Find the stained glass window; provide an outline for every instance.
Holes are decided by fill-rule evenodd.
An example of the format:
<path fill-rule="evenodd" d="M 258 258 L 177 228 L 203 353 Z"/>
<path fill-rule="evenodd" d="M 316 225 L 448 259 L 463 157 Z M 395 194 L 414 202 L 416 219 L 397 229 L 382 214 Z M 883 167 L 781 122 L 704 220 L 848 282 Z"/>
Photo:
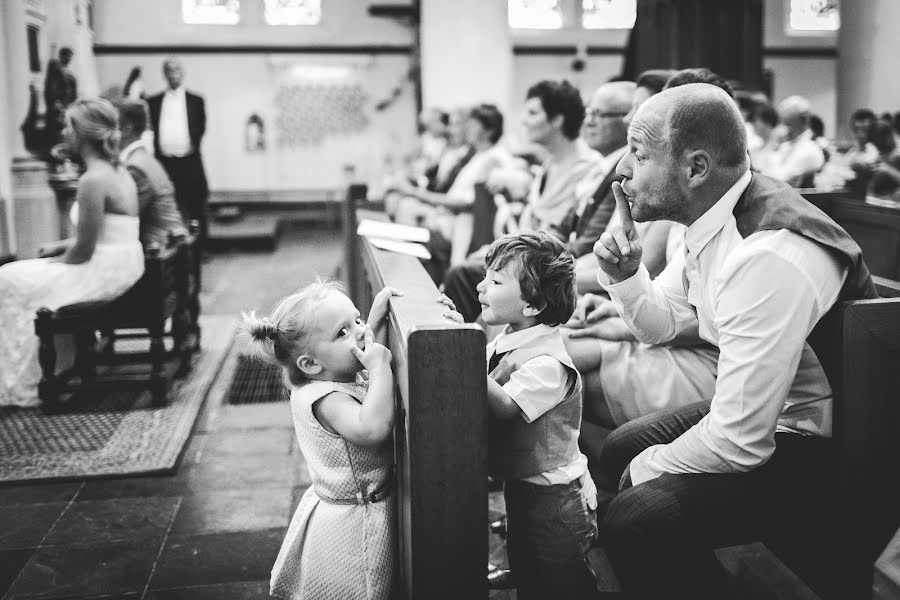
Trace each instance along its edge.
<path fill-rule="evenodd" d="M 214 25 L 234 25 L 240 22 L 240 0 L 182 0 L 182 18 L 184 23 L 189 24 Z"/>
<path fill-rule="evenodd" d="M 318 25 L 321 20 L 321 0 L 265 0 L 265 20 L 270 25 Z"/>
<path fill-rule="evenodd" d="M 508 21 L 510 27 L 518 29 L 558 29 L 563 27 L 563 15 L 560 6 L 560 0 L 508 0 Z"/>
<path fill-rule="evenodd" d="M 839 27 L 839 0 L 790 0 L 790 6 L 789 29 L 795 31 L 837 31 Z"/>
<path fill-rule="evenodd" d="M 582 0 L 582 26 L 587 29 L 629 29 L 633 27 L 636 19 L 636 0 Z"/>

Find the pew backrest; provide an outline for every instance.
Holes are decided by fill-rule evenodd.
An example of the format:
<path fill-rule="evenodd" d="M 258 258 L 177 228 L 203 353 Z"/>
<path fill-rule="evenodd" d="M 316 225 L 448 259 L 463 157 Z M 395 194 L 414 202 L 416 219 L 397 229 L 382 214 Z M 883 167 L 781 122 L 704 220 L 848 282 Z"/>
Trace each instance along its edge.
<path fill-rule="evenodd" d="M 860 246 L 865 260 L 871 272 L 875 275 L 894 280 L 900 280 L 900 208 L 870 204 L 852 197 L 847 191 L 833 191 L 799 190 L 806 199 L 820 208 L 846 230 Z"/>
<path fill-rule="evenodd" d="M 838 513 L 835 517 L 834 529 L 840 554 L 842 593 L 834 597 L 863 598 L 871 591 L 873 563 L 900 525 L 900 367 L 900 296 L 900 284 L 882 278 L 877 285 L 884 298 L 839 303 L 818 323 L 809 340 L 828 376 L 834 392 L 833 433 L 837 460 L 836 485 Z"/>
<path fill-rule="evenodd" d="M 457 324 L 443 316 L 447 308 L 436 301 L 440 294 L 417 258 L 377 249 L 362 237 L 351 241 L 357 257 L 354 299 L 361 311 L 369 307 L 374 293 L 386 285 L 402 290 L 404 296 L 392 298 L 387 341 L 393 357 L 397 407 L 395 434 L 400 580 L 400 599 L 486 598 L 487 520 L 487 416 L 485 336 L 478 326 Z"/>

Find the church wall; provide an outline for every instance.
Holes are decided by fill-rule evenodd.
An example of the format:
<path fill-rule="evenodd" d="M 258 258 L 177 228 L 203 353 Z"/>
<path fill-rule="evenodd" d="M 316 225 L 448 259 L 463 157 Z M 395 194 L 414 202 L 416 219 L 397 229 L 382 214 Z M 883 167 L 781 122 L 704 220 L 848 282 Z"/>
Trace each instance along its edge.
<path fill-rule="evenodd" d="M 410 29 L 392 19 L 369 17 L 366 2 L 323 1 L 322 25 L 315 27 L 272 27 L 264 24 L 260 2 L 242 1 L 242 23 L 236 26 L 190 26 L 181 23 L 180 0 L 96 0 L 94 10 L 98 73 L 101 89 L 123 84 L 131 66 L 143 65 L 147 91 L 162 90 L 161 61 L 168 53 L 153 51 L 168 46 L 201 46 L 200 51 L 182 48 L 188 87 L 206 96 L 210 127 L 203 148 L 212 190 L 280 190 L 330 188 L 341 184 L 344 164 L 355 164 L 358 177 L 376 185 L 386 165 L 399 163 L 414 146 L 415 102 L 410 84 L 404 80 L 410 63 L 403 51 L 414 41 Z M 511 108 L 506 121 L 512 145 L 521 137 L 521 109 L 527 87 L 542 78 L 566 78 L 577 84 L 587 98 L 597 86 L 619 72 L 628 31 L 571 29 L 559 31 L 514 31 L 511 38 L 514 47 Z M 297 148 L 279 148 L 275 134 L 276 98 L 288 64 L 291 68 L 348 67 L 350 78 L 367 86 L 367 127 L 351 135 L 327 136 L 317 143 Z M 834 36 L 796 37 L 784 33 L 784 0 L 765 0 L 766 68 L 773 70 L 775 101 L 797 92 L 808 96 L 830 133 L 835 131 L 835 79 Z M 247 117 L 256 112 L 265 120 L 267 150 L 249 153 L 244 147 Z M 575 54 L 559 48 L 580 48 L 585 58 L 585 69 L 577 73 L 570 68 Z M 394 88 L 401 89 L 385 111 L 376 111 L 373 104 L 394 97 Z M 341 53 L 325 54 L 331 46 Z"/>
<path fill-rule="evenodd" d="M 385 162 L 400 163 L 403 151 L 414 146 L 415 101 L 407 77 L 409 62 L 407 56 L 370 55 L 236 54 L 183 54 L 186 87 L 206 97 L 207 130 L 202 149 L 212 191 L 332 189 L 342 185 L 344 165 L 353 164 L 358 178 L 376 185 Z M 142 66 L 148 94 L 164 89 L 161 65 L 167 54 L 101 55 L 97 60 L 101 83 L 122 85 L 132 66 Z M 247 121 L 254 113 L 263 119 L 265 149 L 247 150 Z M 334 134 L 304 136 L 302 123 L 335 119 Z M 334 102 L 313 102 L 302 95 L 318 87 L 332 90 Z M 353 110 L 354 90 L 363 92 L 362 111 Z M 383 111 L 375 110 L 375 105 L 392 99 L 395 87 L 402 91 Z M 282 128 L 275 126 L 282 114 L 295 116 Z M 294 137 L 278 137 L 281 130 L 297 133 Z"/>

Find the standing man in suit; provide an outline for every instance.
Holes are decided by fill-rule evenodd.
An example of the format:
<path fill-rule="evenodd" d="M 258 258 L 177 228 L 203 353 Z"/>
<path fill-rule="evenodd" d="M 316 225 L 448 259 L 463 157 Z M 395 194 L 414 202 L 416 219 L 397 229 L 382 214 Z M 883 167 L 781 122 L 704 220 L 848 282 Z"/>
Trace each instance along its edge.
<path fill-rule="evenodd" d="M 160 162 L 149 152 L 142 139 L 142 135 L 147 127 L 147 109 L 145 103 L 139 100 L 126 100 L 119 107 L 119 125 L 122 133 L 120 161 L 130 173 L 136 184 L 138 192 L 140 225 L 140 239 L 145 248 L 155 243 L 164 249 L 167 245 L 170 233 L 176 235 L 188 235 L 181 214 L 176 204 L 174 187 Z"/>
<path fill-rule="evenodd" d="M 207 221 L 206 212 L 209 190 L 200 150 L 201 142 L 206 130 L 206 116 L 204 99 L 200 96 L 187 91 L 183 86 L 184 70 L 179 58 L 167 58 L 162 67 L 168 86 L 165 91 L 148 98 L 152 126 L 155 134 L 154 138 L 155 154 L 165 169 L 174 185 L 176 202 L 185 218 L 199 220 L 202 238 L 204 242 L 207 237 Z"/>

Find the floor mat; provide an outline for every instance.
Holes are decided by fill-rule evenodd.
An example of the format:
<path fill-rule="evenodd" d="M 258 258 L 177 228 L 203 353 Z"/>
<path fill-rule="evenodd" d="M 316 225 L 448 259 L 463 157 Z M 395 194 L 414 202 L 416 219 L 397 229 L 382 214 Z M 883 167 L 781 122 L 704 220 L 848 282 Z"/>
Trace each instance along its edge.
<path fill-rule="evenodd" d="M 160 408 L 151 407 L 149 391 L 112 392 L 97 398 L 79 398 L 60 414 L 46 415 L 38 408 L 0 408 L 0 482 L 86 478 L 172 472 L 205 398 L 233 341 L 235 319 L 231 316 L 203 316 L 200 321 L 203 337 L 203 348 L 193 359 L 192 369 L 185 377 L 175 380 L 170 391 L 168 405 Z"/>
<path fill-rule="evenodd" d="M 241 355 L 238 360 L 226 398 L 227 404 L 251 404 L 267 402 L 285 401 L 289 399 L 289 393 L 284 383 L 282 368 L 264 362 L 249 356 Z"/>

